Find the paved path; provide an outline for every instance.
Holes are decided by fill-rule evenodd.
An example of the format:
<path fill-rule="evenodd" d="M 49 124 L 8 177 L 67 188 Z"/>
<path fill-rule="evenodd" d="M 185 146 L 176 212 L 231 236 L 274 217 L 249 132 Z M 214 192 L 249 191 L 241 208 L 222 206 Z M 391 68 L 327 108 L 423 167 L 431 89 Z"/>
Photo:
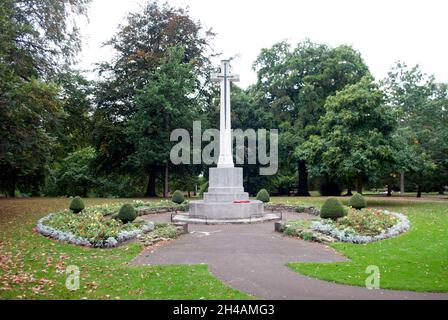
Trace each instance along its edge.
<path fill-rule="evenodd" d="M 288 262 L 332 262 L 347 261 L 344 257 L 331 248 L 320 244 L 303 241 L 285 237 L 278 233 L 274 232 L 274 222 L 260 224 L 244 225 L 217 225 L 213 226 L 197 225 L 189 225 L 189 234 L 155 248 L 149 248 L 136 258 L 132 263 L 148 265 L 193 264 L 207 264 L 211 273 L 220 278 L 223 282 L 236 289 L 264 299 L 448 299 L 448 294 L 425 293 L 385 290 L 367 290 L 366 288 L 336 284 L 311 278 L 297 273 L 284 266 Z M 169 215 L 151 216 L 151 220 L 160 221 L 169 221 Z M 294 218 L 309 219 L 313 217 L 305 214 L 294 214 Z"/>

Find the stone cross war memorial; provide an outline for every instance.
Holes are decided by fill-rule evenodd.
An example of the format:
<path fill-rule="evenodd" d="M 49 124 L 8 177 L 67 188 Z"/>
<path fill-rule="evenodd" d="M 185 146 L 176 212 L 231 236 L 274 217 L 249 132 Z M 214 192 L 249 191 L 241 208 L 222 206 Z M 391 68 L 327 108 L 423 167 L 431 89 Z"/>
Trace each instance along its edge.
<path fill-rule="evenodd" d="M 209 185 L 208 192 L 204 193 L 204 199 L 199 201 L 191 201 L 189 205 L 189 213 L 175 216 L 173 221 L 195 223 L 238 223 L 275 220 L 279 218 L 274 214 L 265 214 L 263 202 L 255 200 L 249 200 L 249 194 L 244 192 L 243 183 L 243 169 L 234 166 L 232 147 L 231 106 L 231 83 L 239 81 L 239 76 L 232 73 L 232 71 L 229 60 L 222 60 L 219 72 L 212 75 L 211 79 L 221 83 L 220 104 L 220 147 L 218 164 L 216 168 L 209 168 Z"/>

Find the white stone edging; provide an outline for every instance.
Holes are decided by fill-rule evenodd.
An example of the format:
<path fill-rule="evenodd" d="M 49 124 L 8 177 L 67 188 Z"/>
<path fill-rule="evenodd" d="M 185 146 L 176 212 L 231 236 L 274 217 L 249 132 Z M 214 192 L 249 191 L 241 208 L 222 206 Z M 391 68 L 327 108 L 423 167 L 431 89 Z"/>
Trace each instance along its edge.
<path fill-rule="evenodd" d="M 400 213 L 396 213 L 387 211 L 382 212 L 386 214 L 392 215 L 399 219 L 398 223 L 376 236 L 370 236 L 354 235 L 348 234 L 344 231 L 339 229 L 334 226 L 321 221 L 315 221 L 311 227 L 313 231 L 319 232 L 330 236 L 340 241 L 359 244 L 363 244 L 373 242 L 390 238 L 395 237 L 409 230 L 410 228 L 410 223 L 408 218 L 404 215 Z"/>
<path fill-rule="evenodd" d="M 65 242 L 76 245 L 83 246 L 101 248 L 111 248 L 116 247 L 122 242 L 134 239 L 139 236 L 143 234 L 154 230 L 154 223 L 148 221 L 143 225 L 141 229 L 137 229 L 132 231 L 123 231 L 118 234 L 117 237 L 110 237 L 104 241 L 99 241 L 92 238 L 88 239 L 83 237 L 77 236 L 70 232 L 61 231 L 49 226 L 45 225 L 44 222 L 50 219 L 54 214 L 50 214 L 38 220 L 36 228 L 37 232 L 45 236 L 56 240 Z"/>

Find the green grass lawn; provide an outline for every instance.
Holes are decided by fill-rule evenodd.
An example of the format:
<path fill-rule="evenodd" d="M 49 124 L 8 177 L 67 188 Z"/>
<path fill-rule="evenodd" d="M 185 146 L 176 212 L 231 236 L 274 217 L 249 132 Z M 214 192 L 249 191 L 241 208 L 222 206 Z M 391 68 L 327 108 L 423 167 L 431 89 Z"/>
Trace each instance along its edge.
<path fill-rule="evenodd" d="M 142 248 L 138 245 L 133 244 L 114 249 L 91 249 L 65 244 L 50 240 L 33 231 L 36 221 L 47 213 L 66 208 L 69 204 L 69 199 L 39 199 L 0 199 L 0 299 L 246 299 L 251 297 L 226 286 L 219 280 L 211 275 L 206 265 L 184 266 L 167 266 L 135 267 L 127 264 L 140 253 Z M 66 267 L 75 264 L 80 270 L 80 290 L 70 292 L 65 285 L 67 277 L 65 273 Z M 88 199 L 85 204 L 92 205 L 113 202 L 125 202 L 126 200 Z"/>
<path fill-rule="evenodd" d="M 208 272 L 207 266 L 169 266 L 134 267 L 127 264 L 141 252 L 142 248 L 135 244 L 107 250 L 84 248 L 52 241 L 32 231 L 37 220 L 44 215 L 67 207 L 69 199 L 34 198 L 30 199 L 0 199 L 0 299 L 178 299 L 246 299 L 251 297 L 226 286 Z M 448 291 L 448 202 L 442 201 L 374 197 L 369 199 L 369 206 L 387 209 L 408 214 L 413 227 L 409 232 L 399 237 L 366 245 L 338 244 L 331 245 L 351 260 L 347 263 L 291 263 L 290 267 L 296 271 L 317 278 L 346 284 L 364 286 L 366 266 L 377 265 L 381 272 L 381 287 L 419 291 Z M 78 291 L 71 292 L 65 288 L 66 277 L 65 270 L 68 265 L 77 265 L 80 269 L 81 286 Z M 310 204 L 320 206 L 325 198 L 303 198 L 275 197 L 273 202 Z M 87 199 L 86 205 L 130 201 L 121 199 Z M 342 198 L 345 203 L 349 198 Z"/>
<path fill-rule="evenodd" d="M 357 244 L 337 243 L 331 246 L 351 260 L 346 263 L 290 263 L 289 267 L 296 271 L 306 275 L 324 280 L 351 285 L 364 286 L 367 275 L 365 271 L 368 266 L 375 265 L 379 267 L 381 274 L 381 288 L 417 291 L 448 292 L 448 205 L 447 201 L 407 200 L 378 198 L 369 198 L 369 206 L 386 209 L 407 214 L 411 222 L 411 230 L 398 237 L 364 245 Z M 324 200 L 315 198 L 308 198 L 300 202 L 320 206 Z M 289 198 L 274 198 L 274 202 L 286 202 Z M 349 199 L 343 198 L 344 203 Z"/>

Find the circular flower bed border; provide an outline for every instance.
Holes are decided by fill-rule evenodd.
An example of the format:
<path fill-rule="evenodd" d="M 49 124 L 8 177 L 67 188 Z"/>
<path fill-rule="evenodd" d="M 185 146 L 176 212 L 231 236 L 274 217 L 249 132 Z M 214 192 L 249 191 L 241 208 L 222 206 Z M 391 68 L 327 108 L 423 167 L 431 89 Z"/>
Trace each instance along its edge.
<path fill-rule="evenodd" d="M 83 237 L 77 236 L 70 232 L 61 231 L 51 227 L 44 224 L 44 222 L 50 219 L 54 214 L 50 214 L 38 220 L 36 229 L 39 233 L 47 237 L 60 241 L 81 246 L 100 248 L 111 248 L 116 247 L 120 244 L 126 241 L 134 239 L 139 236 L 154 230 L 154 222 L 147 222 L 143 225 L 141 229 L 137 229 L 132 231 L 123 231 L 118 234 L 117 237 L 110 237 L 105 240 L 88 239 Z"/>
<path fill-rule="evenodd" d="M 329 224 L 324 221 L 314 221 L 311 227 L 312 230 L 332 237 L 340 241 L 359 244 L 363 244 L 373 242 L 390 238 L 395 237 L 409 230 L 410 228 L 410 223 L 408 218 L 403 214 L 386 211 L 383 211 L 383 213 L 395 216 L 399 221 L 398 223 L 376 236 L 367 236 L 350 234 L 344 231 L 339 229 L 334 226 Z"/>
<path fill-rule="evenodd" d="M 59 241 L 81 246 L 100 248 L 114 248 L 126 241 L 132 240 L 154 230 L 155 226 L 153 222 L 147 221 L 139 228 L 131 231 L 122 231 L 115 236 L 100 240 L 93 238 L 88 238 L 75 235 L 72 232 L 59 230 L 44 223 L 53 217 L 54 213 L 52 213 L 38 220 L 35 230 L 42 235 Z M 181 205 L 174 205 L 165 200 L 158 203 L 147 203 L 137 200 L 132 203 L 135 206 L 139 216 L 162 213 L 173 211 L 188 211 L 188 202 Z M 108 208 L 118 209 L 121 204 L 113 204 Z M 111 216 L 113 211 L 109 212 L 102 212 L 104 217 Z"/>

